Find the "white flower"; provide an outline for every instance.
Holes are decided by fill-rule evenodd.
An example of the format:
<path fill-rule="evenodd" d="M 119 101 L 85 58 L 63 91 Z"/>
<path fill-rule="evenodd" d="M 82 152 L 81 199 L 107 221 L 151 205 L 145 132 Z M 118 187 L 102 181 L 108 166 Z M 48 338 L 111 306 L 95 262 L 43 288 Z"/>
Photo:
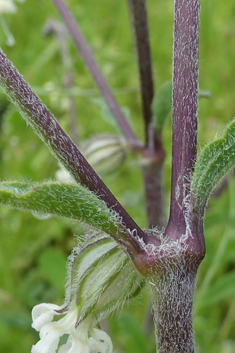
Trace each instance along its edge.
<path fill-rule="evenodd" d="M 90 347 L 89 353 L 96 353 L 98 352 L 111 353 L 113 349 L 112 342 L 110 338 L 104 331 L 94 328 L 90 331 L 91 336 L 89 339 L 89 349 Z"/>
<path fill-rule="evenodd" d="M 67 310 L 54 304 L 47 304 L 43 303 L 34 307 L 32 313 L 33 322 L 32 327 L 39 332 L 40 339 L 38 343 L 32 347 L 31 353 L 56 353 L 60 339 L 65 334 L 69 335 L 67 342 L 58 348 L 58 353 L 112 353 L 113 349 L 111 340 L 107 334 L 101 330 L 94 328 L 94 321 L 91 315 L 90 315 L 82 322 L 77 326 L 77 310 L 76 306 Z M 64 317 L 57 321 L 52 321 L 55 315 L 65 315 Z"/>

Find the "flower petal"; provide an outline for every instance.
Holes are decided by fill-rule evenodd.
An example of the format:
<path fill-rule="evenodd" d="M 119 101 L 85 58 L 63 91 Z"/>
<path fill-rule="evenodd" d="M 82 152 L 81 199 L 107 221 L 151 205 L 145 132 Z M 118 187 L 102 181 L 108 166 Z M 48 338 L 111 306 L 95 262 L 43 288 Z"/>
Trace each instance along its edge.
<path fill-rule="evenodd" d="M 77 308 L 73 308 L 75 309 L 68 311 L 65 316 L 59 320 L 55 322 L 49 322 L 43 325 L 40 329 L 40 338 L 42 338 L 49 334 L 51 333 L 49 332 L 56 332 L 57 335 L 61 337 L 65 334 L 70 334 L 74 332 L 75 330 L 75 326 L 77 319 Z M 57 314 L 58 316 L 58 313 L 54 313 Z"/>
<path fill-rule="evenodd" d="M 69 351 L 72 346 L 71 341 L 72 340 L 68 339 L 67 343 L 62 345 L 62 347 L 61 345 L 58 351 L 58 353 L 65 353 L 69 352 Z"/>
<path fill-rule="evenodd" d="M 55 353 L 59 343 L 60 336 L 54 331 L 55 332 L 51 332 L 41 339 L 37 344 L 32 347 L 31 353 Z"/>
<path fill-rule="evenodd" d="M 89 339 L 89 353 L 98 353 L 96 352 L 105 353 L 112 353 L 113 351 L 113 347 L 112 342 L 110 338 L 104 331 L 94 328 L 91 332 L 91 336 Z"/>
<path fill-rule="evenodd" d="M 88 345 L 86 343 L 76 339 L 74 339 L 70 336 L 66 344 L 63 345 L 59 348 L 58 353 L 90 353 L 90 351 Z"/>
<path fill-rule="evenodd" d="M 42 303 L 42 304 L 37 305 L 33 308 L 32 313 L 32 317 L 33 321 L 32 326 L 35 330 L 40 331 L 43 326 L 53 320 L 54 315 L 57 315 L 56 310 L 58 310 L 61 308 L 57 305 L 53 304 Z"/>

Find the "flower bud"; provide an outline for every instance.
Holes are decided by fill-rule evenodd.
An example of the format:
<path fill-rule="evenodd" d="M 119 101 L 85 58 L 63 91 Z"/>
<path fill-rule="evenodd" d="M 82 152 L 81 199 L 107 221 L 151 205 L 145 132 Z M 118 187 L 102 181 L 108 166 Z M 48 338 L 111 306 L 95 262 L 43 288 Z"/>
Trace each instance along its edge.
<path fill-rule="evenodd" d="M 87 141 L 83 147 L 82 152 L 87 159 L 90 164 L 96 169 L 98 173 L 108 173 L 116 169 L 123 161 L 125 159 L 127 146 L 125 140 L 122 136 L 110 135 L 97 135 Z"/>
<path fill-rule="evenodd" d="M 137 294 L 143 283 L 143 279 L 137 272 L 128 256 L 118 247 L 116 242 L 104 234 L 98 234 L 90 239 L 85 245 L 77 254 L 73 254 L 70 259 L 71 269 L 68 289 L 66 293 L 76 299 L 76 304 L 78 308 L 78 314 L 80 323 L 88 315 L 92 312 L 92 315 L 99 321 L 124 303 L 129 298 Z"/>

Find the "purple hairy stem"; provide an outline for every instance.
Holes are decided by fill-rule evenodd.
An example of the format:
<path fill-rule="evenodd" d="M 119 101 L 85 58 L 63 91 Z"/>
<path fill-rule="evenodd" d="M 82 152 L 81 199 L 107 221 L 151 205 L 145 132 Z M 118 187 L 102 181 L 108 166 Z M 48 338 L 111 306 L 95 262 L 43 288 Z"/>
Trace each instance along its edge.
<path fill-rule="evenodd" d="M 196 263 L 191 263 L 190 259 L 178 259 L 176 257 L 163 264 L 160 271 L 155 278 L 151 278 L 153 307 L 155 318 L 155 325 L 157 333 L 157 352 L 162 353 L 195 353 L 195 346 L 193 328 L 193 323 L 192 319 L 193 315 L 193 304 L 195 285 L 196 275 L 198 267 Z"/>
<path fill-rule="evenodd" d="M 150 229 L 156 227 L 165 227 L 165 223 L 164 206 L 165 205 L 164 200 L 163 177 L 163 172 L 162 163 L 151 163 L 143 168 L 143 173 L 145 190 L 147 215 L 148 226 Z"/>
<path fill-rule="evenodd" d="M 164 153 L 160 134 L 156 134 L 155 127 L 152 120 L 152 102 L 154 94 L 154 86 L 152 68 L 151 52 L 150 48 L 148 22 L 147 15 L 147 6 L 145 0 L 128 0 L 131 18 L 132 19 L 133 31 L 137 55 L 141 89 L 142 108 L 145 131 L 145 143 L 146 147 L 143 152 L 148 162 L 143 168 L 143 174 L 145 190 L 148 226 L 148 227 L 165 226 L 164 211 L 164 206 L 163 183 L 162 179 L 163 175 L 162 164 L 164 157 Z"/>
<path fill-rule="evenodd" d="M 170 217 L 167 232 L 173 238 L 179 238 L 186 230 L 185 214 L 186 208 L 186 203 L 190 201 L 190 183 L 196 159 L 197 149 L 198 100 L 198 70 L 199 36 L 199 26 L 200 0 L 175 0 L 174 48 L 173 79 L 173 136 L 172 159 L 172 183 L 171 198 Z"/>
<path fill-rule="evenodd" d="M 17 107 L 27 122 L 48 147 L 52 153 L 65 167 L 74 177 L 76 181 L 96 194 L 99 198 L 105 202 L 110 209 L 114 211 L 120 216 L 126 236 L 124 236 L 126 245 L 132 246 L 132 250 L 136 252 L 141 251 L 140 245 L 135 236 L 136 234 L 148 244 L 149 238 L 147 234 L 142 231 L 120 204 L 111 192 L 99 177 L 83 156 L 69 137 L 60 126 L 52 114 L 48 110 L 38 97 L 33 92 L 28 84 L 24 80 L 12 63 L 11 63 L 0 49 L 0 84 L 10 99 Z M 117 238 L 115 240 L 119 241 L 123 244 L 122 240 Z"/>
<path fill-rule="evenodd" d="M 63 0 L 53 0 L 53 1 L 63 20 L 68 29 L 69 32 L 87 67 L 92 75 L 104 98 L 109 108 L 116 120 L 129 145 L 139 146 L 140 143 L 134 132 L 131 128 L 126 119 L 121 109 L 112 93 L 106 80 L 100 70 L 85 39 L 74 18 Z"/>
<path fill-rule="evenodd" d="M 198 63 L 199 29 L 200 0 L 175 0 L 174 50 L 173 87 L 173 131 L 172 164 L 172 182 L 170 216 L 162 243 L 158 250 L 158 254 L 156 258 L 155 271 L 151 278 L 153 308 L 158 350 L 159 353 L 195 353 L 193 326 L 193 304 L 196 276 L 198 268 L 205 254 L 205 247 L 203 233 L 203 219 L 193 209 L 191 199 L 191 180 L 197 153 L 198 94 Z"/>

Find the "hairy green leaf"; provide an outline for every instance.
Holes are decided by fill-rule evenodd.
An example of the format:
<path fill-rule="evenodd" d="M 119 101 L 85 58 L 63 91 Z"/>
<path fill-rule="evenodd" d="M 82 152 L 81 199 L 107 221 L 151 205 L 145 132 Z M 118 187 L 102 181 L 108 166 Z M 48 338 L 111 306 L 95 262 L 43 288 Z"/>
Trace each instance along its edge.
<path fill-rule="evenodd" d="M 40 215 L 51 215 L 71 219 L 75 221 L 83 222 L 95 228 L 111 234 L 112 233 L 117 234 L 119 227 L 118 223 L 114 216 L 109 210 L 103 202 L 98 199 L 95 195 L 83 187 L 79 185 L 54 182 L 47 182 L 38 184 L 23 182 L 2 182 L 0 185 L 0 203 L 20 210 L 33 212 Z"/>
<path fill-rule="evenodd" d="M 227 173 L 234 167 L 235 163 L 235 120 L 233 120 L 226 128 L 221 136 L 208 143 L 201 151 L 198 157 L 193 175 L 193 185 L 194 201 L 194 205 L 195 209 L 204 208 L 210 196 L 213 191 L 218 185 Z"/>

